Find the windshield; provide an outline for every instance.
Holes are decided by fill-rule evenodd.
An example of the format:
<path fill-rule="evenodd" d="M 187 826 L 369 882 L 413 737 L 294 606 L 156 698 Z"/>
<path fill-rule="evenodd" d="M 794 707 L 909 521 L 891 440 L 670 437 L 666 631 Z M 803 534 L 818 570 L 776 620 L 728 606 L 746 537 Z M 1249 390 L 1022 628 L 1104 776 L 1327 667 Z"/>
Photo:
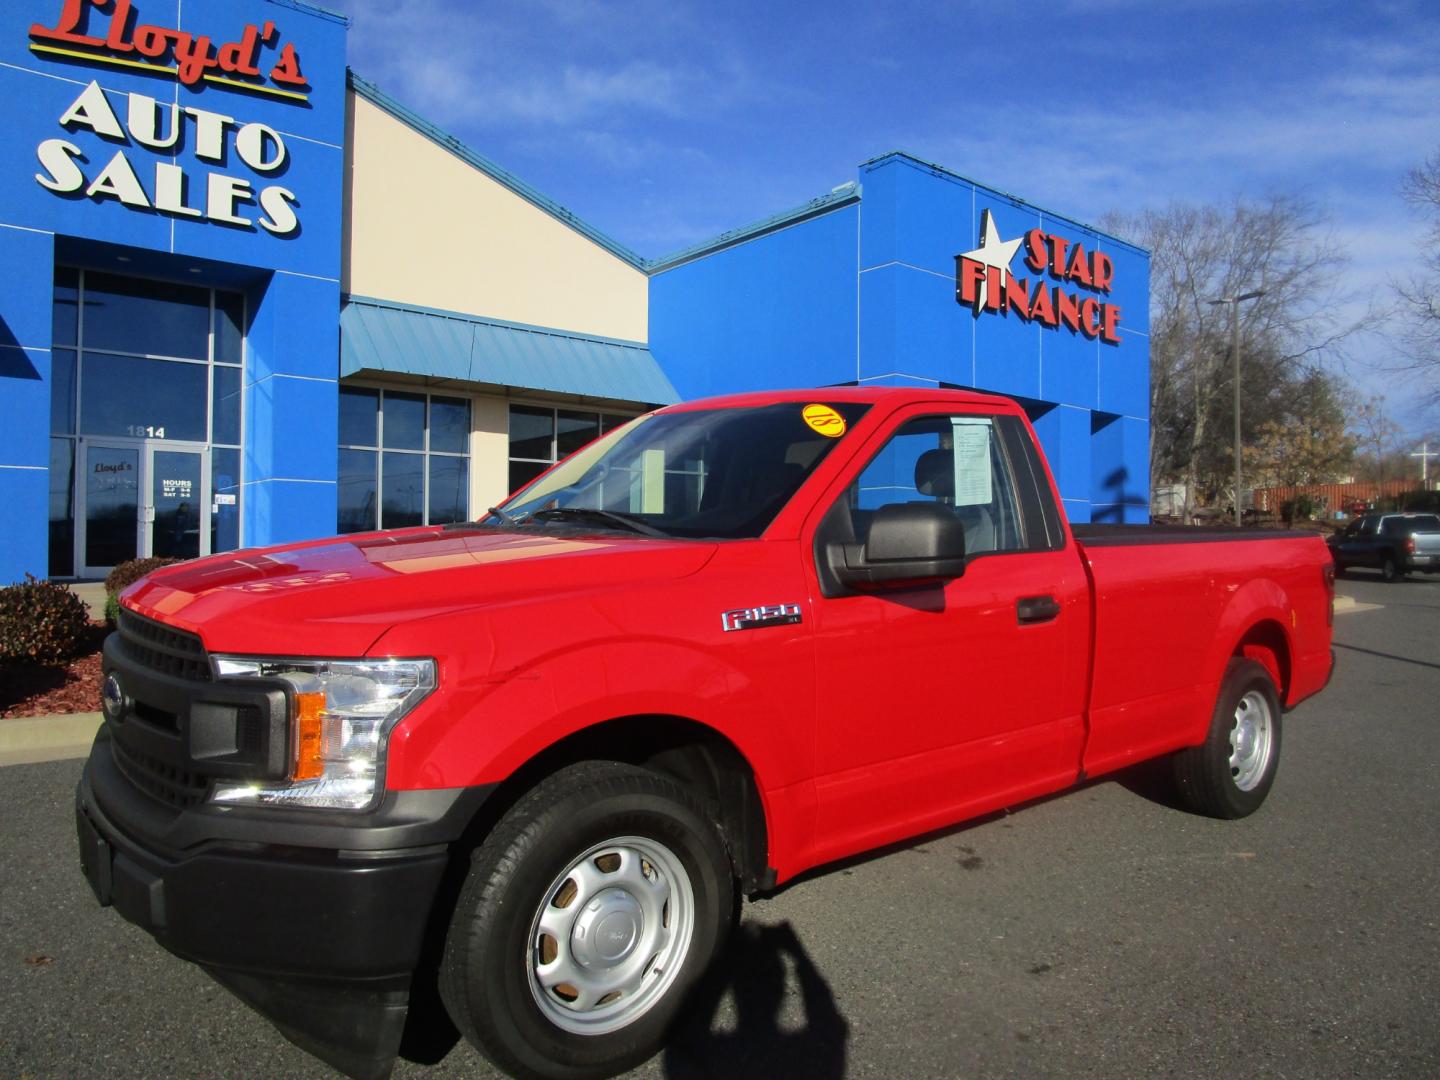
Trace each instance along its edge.
<path fill-rule="evenodd" d="M 866 404 L 790 402 L 766 406 L 647 414 L 613 431 L 560 463 L 482 520 L 486 524 L 507 526 L 557 523 L 680 537 L 751 538 L 759 536 L 818 464 L 868 408 Z"/>

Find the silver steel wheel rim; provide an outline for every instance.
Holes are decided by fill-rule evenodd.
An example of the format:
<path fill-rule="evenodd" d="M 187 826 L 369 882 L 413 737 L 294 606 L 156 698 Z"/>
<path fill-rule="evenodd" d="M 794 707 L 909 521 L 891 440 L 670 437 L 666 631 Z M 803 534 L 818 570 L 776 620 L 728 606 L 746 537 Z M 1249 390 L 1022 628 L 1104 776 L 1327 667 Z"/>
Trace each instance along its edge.
<path fill-rule="evenodd" d="M 552 882 L 532 919 L 526 945 L 526 968 L 530 991 L 544 1016 L 562 1030 L 579 1035 L 604 1035 L 635 1022 L 663 998 L 680 971 L 694 934 L 695 906 L 691 881 L 678 857 L 669 848 L 652 839 L 625 835 L 596 845 L 571 862 Z"/>
<path fill-rule="evenodd" d="M 1239 790 L 1248 792 L 1259 784 L 1267 771 L 1273 748 L 1273 720 L 1269 702 L 1263 694 L 1257 691 L 1250 691 L 1241 698 L 1236 707 L 1229 741 L 1230 745 L 1229 767 L 1233 782 Z"/>

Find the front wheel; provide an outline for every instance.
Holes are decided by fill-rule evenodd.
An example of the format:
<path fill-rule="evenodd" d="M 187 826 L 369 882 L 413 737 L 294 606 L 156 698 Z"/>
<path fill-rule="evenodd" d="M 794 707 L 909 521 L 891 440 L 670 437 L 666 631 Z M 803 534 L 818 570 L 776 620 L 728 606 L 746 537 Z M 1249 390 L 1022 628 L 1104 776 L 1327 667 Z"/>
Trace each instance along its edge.
<path fill-rule="evenodd" d="M 1180 750 L 1173 758 L 1177 787 L 1182 799 L 1194 812 L 1225 819 L 1246 817 L 1262 805 L 1274 781 L 1281 743 L 1281 711 L 1277 690 L 1266 668 L 1254 660 L 1237 658 L 1231 660 L 1224 675 L 1207 738 L 1200 746 Z"/>
<path fill-rule="evenodd" d="M 510 810 L 476 852 L 450 924 L 440 975 L 441 994 L 451 1018 L 474 1046 L 512 1075 L 575 1079 L 613 1075 L 646 1059 L 662 1045 L 684 999 L 723 943 L 738 899 L 734 879 L 720 836 L 700 805 L 682 786 L 658 774 L 618 763 L 592 762 L 564 768 L 541 783 Z"/>

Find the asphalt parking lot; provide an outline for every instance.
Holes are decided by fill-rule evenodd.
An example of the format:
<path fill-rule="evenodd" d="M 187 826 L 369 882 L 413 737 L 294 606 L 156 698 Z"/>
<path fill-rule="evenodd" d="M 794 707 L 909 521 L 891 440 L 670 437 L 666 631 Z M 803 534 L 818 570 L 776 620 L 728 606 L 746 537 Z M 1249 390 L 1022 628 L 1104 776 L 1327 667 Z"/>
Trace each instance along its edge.
<path fill-rule="evenodd" d="M 726 978 L 673 1048 L 632 1074 L 644 1077 L 818 1076 L 942 1077 L 1411 1077 L 1440 1074 L 1440 794 L 1440 579 L 1430 577 L 1390 586 L 1357 572 L 1340 585 L 1359 605 L 1336 619 L 1338 670 L 1330 690 L 1286 717 L 1280 774 L 1266 807 L 1249 820 L 1225 823 L 1191 816 L 1167 805 L 1152 770 L 1141 769 L 807 878 L 747 910 Z M 154 1077 L 334 1077 L 191 966 L 170 957 L 111 911 L 98 909 L 76 866 L 71 805 L 80 761 L 0 768 L 0 1079 L 134 1075 Z M 432 1067 L 400 1063 L 398 1077 L 486 1077 L 492 1072 L 462 1043 Z"/>

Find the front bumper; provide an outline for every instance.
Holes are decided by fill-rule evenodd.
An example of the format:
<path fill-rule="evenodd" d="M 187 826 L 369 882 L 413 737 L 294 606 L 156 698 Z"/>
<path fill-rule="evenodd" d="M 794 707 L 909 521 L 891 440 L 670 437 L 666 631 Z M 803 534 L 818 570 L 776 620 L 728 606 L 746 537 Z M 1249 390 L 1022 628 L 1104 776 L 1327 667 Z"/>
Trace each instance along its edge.
<path fill-rule="evenodd" d="M 448 841 L 457 839 L 488 791 L 484 788 L 389 793 L 369 824 L 327 825 L 332 846 L 314 847 L 285 842 L 284 823 L 265 821 L 263 812 L 240 816 L 213 809 L 186 811 L 183 816 L 214 819 L 220 830 L 192 820 L 184 832 L 212 834 L 184 851 L 166 850 L 133 828 L 154 811 L 150 797 L 129 786 L 114 763 L 112 738 L 102 727 L 77 790 L 76 821 L 81 867 L 99 902 L 150 933 L 165 949 L 196 963 L 270 1020 L 287 1038 L 351 1076 L 365 1080 L 389 1075 L 405 1027 L 411 978 L 426 951 L 432 916 L 449 861 Z M 397 849 L 373 849 L 374 834 L 394 829 L 431 842 Z"/>

